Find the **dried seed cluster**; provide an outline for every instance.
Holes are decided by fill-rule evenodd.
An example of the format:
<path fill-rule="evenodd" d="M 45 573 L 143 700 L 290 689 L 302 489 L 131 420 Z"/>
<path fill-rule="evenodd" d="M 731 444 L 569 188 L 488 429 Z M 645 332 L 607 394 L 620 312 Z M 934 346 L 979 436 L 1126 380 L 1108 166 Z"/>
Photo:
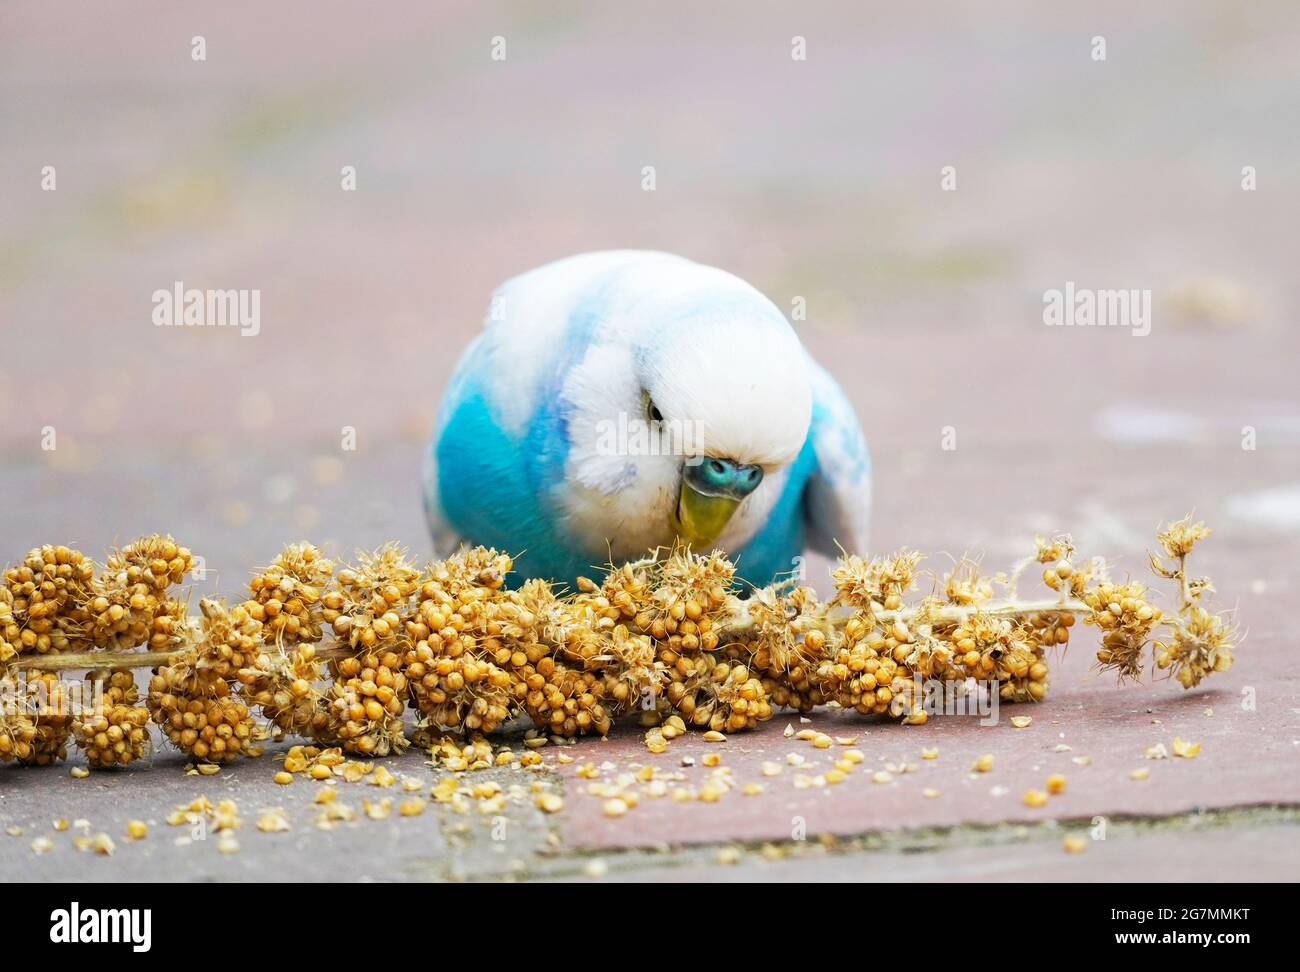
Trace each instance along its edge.
<path fill-rule="evenodd" d="M 154 722 L 158 723 L 172 743 L 201 763 L 216 764 L 227 763 L 248 752 L 255 737 L 256 724 L 245 701 L 235 691 L 240 670 L 246 668 L 261 645 L 261 625 L 240 605 L 228 609 L 220 600 L 204 599 L 200 605 L 202 614 L 200 639 L 171 665 L 160 667 L 150 681 L 146 705 Z"/>
<path fill-rule="evenodd" d="M 82 626 L 82 609 L 94 577 L 94 564 L 79 551 L 62 546 L 45 545 L 30 550 L 21 564 L 8 568 L 3 574 L 4 586 L 0 598 L 0 662 L 21 651 L 42 653 L 66 651 L 77 638 Z"/>
<path fill-rule="evenodd" d="M 149 723 L 150 715 L 147 707 L 139 705 L 139 693 L 133 672 L 124 669 L 91 671 L 85 681 L 94 689 L 90 706 L 82 711 L 73 722 L 74 742 L 85 755 L 91 768 L 105 768 L 128 764 L 146 756 L 150 749 Z"/>
<path fill-rule="evenodd" d="M 333 573 L 333 563 L 322 556 L 316 547 L 308 543 L 287 545 L 271 564 L 255 573 L 249 582 L 251 597 L 245 604 L 248 614 L 263 625 L 263 636 L 266 641 L 281 646 L 291 646 L 299 642 L 317 643 L 323 638 L 324 607 L 321 603 L 322 592 Z"/>
<path fill-rule="evenodd" d="M 653 753 L 693 726 L 712 738 L 754 727 L 781 707 L 804 711 L 827 704 L 916 723 L 926 721 L 923 682 L 992 685 L 1005 702 L 1037 702 L 1047 695 L 1049 652 L 1068 643 L 1077 618 L 1103 632 L 1098 663 L 1126 678 L 1141 674 L 1146 648 L 1152 647 L 1155 665 L 1187 687 L 1231 666 L 1238 635 L 1232 622 L 1206 608 L 1211 582 L 1187 575 L 1186 559 L 1209 530 L 1185 518 L 1160 531 L 1151 569 L 1177 586 L 1177 607 L 1162 610 L 1141 582 L 1112 580 L 1099 559 L 1080 565 L 1066 536 L 1045 541 L 1009 575 L 985 575 L 976 561 L 961 560 L 919 597 L 912 596 L 923 576 L 921 555 L 906 549 L 882 558 L 843 557 L 832 573 L 836 596 L 824 603 L 808 588 L 782 583 L 738 597 L 729 560 L 676 548 L 621 566 L 563 596 L 541 579 L 508 586 L 512 558 L 496 550 L 471 548 L 419 570 L 391 543 L 338 571 L 309 543 L 292 544 L 252 577 L 248 597 L 232 605 L 205 598 L 195 619 L 172 590 L 196 565 L 191 552 L 166 535 L 144 537 L 111 554 L 99 572 L 84 555 L 67 547 L 41 546 L 4 572 L 0 592 L 0 665 L 26 666 L 24 656 L 114 650 L 104 664 L 129 665 L 130 651 L 144 647 L 171 656 L 151 678 L 143 707 L 127 670 L 91 672 L 103 695 L 89 708 L 73 712 L 54 673 L 31 671 L 0 697 L 0 760 L 39 764 L 62 759 L 71 737 L 96 768 L 127 764 L 149 751 L 144 712 L 206 773 L 240 755 L 258 753 L 256 710 L 277 730 L 316 742 L 308 772 L 333 773 L 320 754 L 386 755 L 407 748 L 406 705 L 419 712 L 412 738 L 454 772 L 511 762 L 539 764 L 536 747 L 588 733 L 606 734 L 620 716 L 638 717 Z M 482 736 L 523 714 L 536 723 L 522 754 L 494 751 Z M 1019 601 L 1014 588 L 1025 567 L 1037 563 L 1051 598 Z M 449 743 L 448 730 L 470 736 L 470 743 Z"/>
<path fill-rule="evenodd" d="M 513 715 L 524 693 L 522 681 L 550 652 L 539 637 L 545 613 L 551 607 L 549 586 L 534 584 L 517 593 L 504 590 L 504 581 L 512 566 L 511 557 L 482 547 L 463 551 L 430 567 L 429 577 L 419 588 L 415 615 L 405 629 L 411 645 L 405 656 L 413 701 L 428 723 L 436 728 L 490 732 Z"/>
<path fill-rule="evenodd" d="M 89 594 L 78 614 L 78 620 L 83 620 L 82 634 L 97 649 L 117 651 L 129 650 L 147 644 L 152 651 L 171 650 L 183 635 L 187 613 L 184 605 L 168 596 L 168 588 L 181 583 L 194 566 L 194 559 L 189 549 L 178 545 L 170 536 L 152 535 L 138 540 L 112 553 L 103 568 L 91 583 Z"/>

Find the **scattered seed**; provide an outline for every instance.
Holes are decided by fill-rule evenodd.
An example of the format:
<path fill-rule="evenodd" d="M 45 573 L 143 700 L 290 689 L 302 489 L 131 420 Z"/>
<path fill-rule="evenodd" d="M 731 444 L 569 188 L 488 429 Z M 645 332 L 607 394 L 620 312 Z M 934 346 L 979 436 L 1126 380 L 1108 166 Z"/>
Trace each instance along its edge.
<path fill-rule="evenodd" d="M 1130 773 L 1130 778 L 1136 781 L 1146 780 L 1149 776 L 1150 772 L 1148 768 L 1143 767 L 1132 770 Z"/>
<path fill-rule="evenodd" d="M 727 738 L 726 735 L 721 732 L 714 730 L 709 730 L 702 735 L 702 740 L 709 742 L 725 742 Z"/>
<path fill-rule="evenodd" d="M 620 798 L 613 798 L 606 801 L 603 806 L 603 812 L 605 816 L 615 818 L 623 816 L 628 811 L 628 805 L 624 799 Z"/>
<path fill-rule="evenodd" d="M 1087 842 L 1085 838 L 1076 834 L 1069 834 L 1064 837 L 1062 844 L 1062 848 L 1066 853 L 1075 854 L 1083 853 L 1087 848 Z"/>
<path fill-rule="evenodd" d="M 978 757 L 972 767 L 976 772 L 987 773 L 992 769 L 994 761 L 994 755 L 986 753 Z"/>
<path fill-rule="evenodd" d="M 1042 790 L 1034 789 L 1029 789 L 1023 794 L 1022 801 L 1027 807 L 1037 808 L 1045 806 L 1048 801 L 1048 794 Z"/>
<path fill-rule="evenodd" d="M 289 822 L 279 807 L 262 811 L 256 825 L 259 831 L 269 833 L 288 832 L 291 828 Z"/>
<path fill-rule="evenodd" d="M 1053 774 L 1047 778 L 1046 783 L 1047 791 L 1052 794 L 1057 795 L 1065 791 L 1066 785 L 1066 779 L 1064 775 L 1058 774 Z"/>
<path fill-rule="evenodd" d="M 1011 717 L 1010 722 L 1013 727 L 1017 729 L 1022 729 L 1028 727 L 1033 721 L 1031 716 L 1023 715 Z"/>
<path fill-rule="evenodd" d="M 53 841 L 48 837 L 42 836 L 33 840 L 31 844 L 32 851 L 38 855 L 46 853 L 53 849 Z"/>
<path fill-rule="evenodd" d="M 126 826 L 126 836 L 133 840 L 137 840 L 144 839 L 147 834 L 147 826 L 145 822 L 140 820 L 129 820 Z"/>
<path fill-rule="evenodd" d="M 1176 757 L 1191 759 L 1197 757 L 1201 748 L 1200 743 L 1185 741 L 1179 737 L 1175 736 L 1172 745 L 1173 752 Z"/>
<path fill-rule="evenodd" d="M 293 775 L 291 773 L 282 770 L 274 774 L 273 778 L 274 782 L 280 785 L 288 785 L 292 783 L 293 779 Z"/>
<path fill-rule="evenodd" d="M 84 779 L 90 775 L 89 771 L 86 767 L 76 766 L 71 768 L 70 774 L 73 778 L 80 779 Z"/>

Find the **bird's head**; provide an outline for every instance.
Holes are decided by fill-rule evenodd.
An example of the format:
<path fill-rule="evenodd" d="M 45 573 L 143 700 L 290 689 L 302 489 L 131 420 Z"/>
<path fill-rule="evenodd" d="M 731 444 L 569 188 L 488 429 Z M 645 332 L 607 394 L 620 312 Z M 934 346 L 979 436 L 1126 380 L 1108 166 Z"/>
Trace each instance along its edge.
<path fill-rule="evenodd" d="M 788 323 L 772 303 L 750 288 L 733 305 L 682 300 L 680 313 L 662 314 L 627 331 L 628 339 L 593 349 L 571 374 L 566 395 L 576 406 L 570 416 L 571 465 L 581 486 L 570 505 L 570 521 L 589 541 L 607 545 L 615 556 L 636 556 L 649 547 L 684 539 L 697 549 L 738 547 L 752 537 L 780 495 L 786 470 L 800 452 L 808 432 L 812 406 L 811 377 L 804 350 Z"/>

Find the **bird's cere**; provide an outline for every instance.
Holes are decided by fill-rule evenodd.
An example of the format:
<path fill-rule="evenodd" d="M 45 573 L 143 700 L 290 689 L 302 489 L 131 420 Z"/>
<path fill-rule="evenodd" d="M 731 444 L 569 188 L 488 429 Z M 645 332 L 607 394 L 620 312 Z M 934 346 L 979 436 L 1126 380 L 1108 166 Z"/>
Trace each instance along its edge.
<path fill-rule="evenodd" d="M 1141 675 L 1147 651 L 1186 688 L 1233 665 L 1235 624 L 1209 609 L 1210 581 L 1187 574 L 1188 555 L 1210 531 L 1186 517 L 1162 530 L 1150 566 L 1175 589 L 1168 608 L 1157 609 L 1146 587 L 1110 580 L 1103 559 L 1079 560 L 1067 536 L 1045 541 L 1009 575 L 987 575 L 970 559 L 941 575 L 928 574 L 913 550 L 870 559 L 846 554 L 834 568 L 829 601 L 787 581 L 741 594 L 732 562 L 719 552 L 699 556 L 682 545 L 654 553 L 564 590 L 536 578 L 512 586 L 513 558 L 494 549 L 470 547 L 420 569 L 393 543 L 339 570 L 309 544 L 294 544 L 254 576 L 243 600 L 202 599 L 198 616 L 189 615 L 181 586 L 195 559 L 168 536 L 149 536 L 113 553 L 98 571 L 78 550 L 42 546 L 5 572 L 0 590 L 0 760 L 40 765 L 63 760 L 71 739 L 95 770 L 131 762 L 147 754 L 149 719 L 205 773 L 239 757 L 260 755 L 262 739 L 287 733 L 315 744 L 287 771 L 330 777 L 345 756 L 384 756 L 416 743 L 437 752 L 454 730 L 478 739 L 521 716 L 535 723 L 528 750 L 551 739 L 608 733 L 621 718 L 647 729 L 646 748 L 660 754 L 688 727 L 722 736 L 752 728 L 781 708 L 806 712 L 821 704 L 915 724 L 927 721 L 935 701 L 982 692 L 1001 703 L 1036 703 L 1046 698 L 1051 652 L 1068 644 L 1077 619 L 1102 631 L 1098 666 L 1123 678 Z M 1017 582 L 1031 565 L 1039 566 L 1050 596 L 1026 601 L 1016 595 Z M 489 744 L 476 742 L 454 756 L 463 769 L 493 755 Z M 156 667 L 142 706 L 131 668 Z M 63 682 L 58 671 L 92 669 L 86 681 Z"/>

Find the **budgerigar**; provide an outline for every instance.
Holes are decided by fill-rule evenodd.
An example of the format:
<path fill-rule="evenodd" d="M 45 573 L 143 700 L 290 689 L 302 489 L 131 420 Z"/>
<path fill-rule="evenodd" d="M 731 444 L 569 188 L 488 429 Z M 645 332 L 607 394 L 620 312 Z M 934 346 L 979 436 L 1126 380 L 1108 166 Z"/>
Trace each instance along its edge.
<path fill-rule="evenodd" d="M 755 288 L 726 272 L 658 251 L 612 251 L 578 255 L 540 267 L 504 283 L 493 296 L 485 329 L 462 356 L 445 395 L 427 456 L 423 488 L 436 550 L 444 556 L 463 543 L 488 545 L 516 554 L 517 573 L 572 584 L 575 578 L 685 539 L 697 553 L 721 549 L 736 562 L 740 578 L 759 585 L 796 570 L 806 547 L 834 554 L 837 546 L 865 552 L 871 482 L 868 449 L 852 408 L 838 384 L 810 358 L 779 309 Z"/>

